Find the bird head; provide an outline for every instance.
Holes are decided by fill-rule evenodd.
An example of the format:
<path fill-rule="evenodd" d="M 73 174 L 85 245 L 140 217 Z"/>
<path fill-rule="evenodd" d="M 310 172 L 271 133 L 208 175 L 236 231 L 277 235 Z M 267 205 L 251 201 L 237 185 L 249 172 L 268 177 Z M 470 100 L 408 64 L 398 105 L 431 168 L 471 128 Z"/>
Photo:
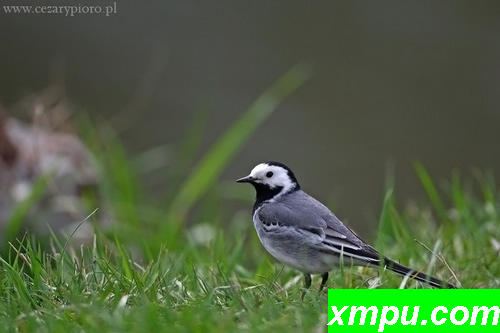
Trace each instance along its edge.
<path fill-rule="evenodd" d="M 257 192 L 262 191 L 266 191 L 274 194 L 275 195 L 282 193 L 286 193 L 294 190 L 298 190 L 300 187 L 294 173 L 284 164 L 277 162 L 266 162 L 259 164 L 253 168 L 248 176 L 238 179 L 237 182 L 242 183 L 249 183 L 253 185 Z"/>

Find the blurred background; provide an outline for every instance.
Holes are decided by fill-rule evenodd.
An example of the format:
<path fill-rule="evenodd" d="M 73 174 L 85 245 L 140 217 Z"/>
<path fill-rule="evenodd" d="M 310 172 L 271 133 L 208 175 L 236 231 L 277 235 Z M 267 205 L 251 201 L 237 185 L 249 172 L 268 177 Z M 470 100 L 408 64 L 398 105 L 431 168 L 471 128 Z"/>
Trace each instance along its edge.
<path fill-rule="evenodd" d="M 95 15 L 0 15 L 0 36 L 2 43 L 0 55 L 0 101 L 9 116 L 29 119 L 32 110 L 17 113 L 19 101 L 56 84 L 75 114 L 87 114 L 93 124 L 105 124 L 115 131 L 131 160 L 154 155 L 158 166 L 144 173 L 144 192 L 150 194 L 168 192 L 172 175 L 188 173 L 209 147 L 253 102 L 277 78 L 298 63 L 311 64 L 313 75 L 268 117 L 227 165 L 214 185 L 227 184 L 248 173 L 255 164 L 268 160 L 282 161 L 294 170 L 304 189 L 324 201 L 361 234 L 370 235 L 377 223 L 388 173 L 393 175 L 399 202 L 425 198 L 413 167 L 415 161 L 421 161 L 435 178 L 444 179 L 456 168 L 469 175 L 476 169 L 497 172 L 500 168 L 498 144 L 500 140 L 500 3 L 496 1 L 471 2 L 467 1 L 323 1 L 312 4 L 301 1 L 149 1 L 137 6 L 135 1 L 116 1 L 117 13 L 108 17 Z M 190 130 L 199 133 L 199 146 L 189 163 L 179 165 L 177 152 Z M 82 3 L 109 5 L 112 1 L 102 0 Z M 240 192 L 250 198 L 254 195 L 249 187 Z M 240 204 L 231 201 L 231 205 L 250 209 L 250 203 Z"/>

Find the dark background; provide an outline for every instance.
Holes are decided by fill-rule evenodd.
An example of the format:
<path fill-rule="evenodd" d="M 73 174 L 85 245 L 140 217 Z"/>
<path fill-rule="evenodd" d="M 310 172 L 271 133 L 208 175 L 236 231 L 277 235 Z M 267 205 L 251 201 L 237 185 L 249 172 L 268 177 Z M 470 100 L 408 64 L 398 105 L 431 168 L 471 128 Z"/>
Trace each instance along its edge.
<path fill-rule="evenodd" d="M 67 96 L 78 108 L 115 125 L 132 155 L 163 143 L 179 143 L 198 109 L 210 110 L 210 118 L 204 141 L 205 148 L 276 78 L 298 62 L 310 62 L 315 70 L 313 78 L 282 105 L 256 133 L 227 169 L 222 179 L 230 180 L 247 174 L 256 163 L 270 159 L 284 162 L 294 169 L 304 188 L 337 209 L 338 215 L 359 226 L 374 222 L 382 202 L 387 166 L 392 165 L 395 171 L 397 192 L 400 201 L 424 197 L 411 163 L 419 159 L 438 180 L 448 177 L 454 168 L 469 174 L 473 168 L 498 172 L 500 165 L 499 143 L 500 107 L 500 1 L 129 1 L 117 1 L 117 14 L 109 17 L 94 15 L 67 17 L 57 15 L 0 15 L 0 101 L 7 107 L 25 95 L 46 88 L 56 73 L 63 73 Z M 1 0 L 2 5 L 33 3 L 29 1 Z M 80 4 L 109 5 L 111 1 L 80 2 Z M 55 1 L 39 3 L 66 5 L 70 1 Z"/>

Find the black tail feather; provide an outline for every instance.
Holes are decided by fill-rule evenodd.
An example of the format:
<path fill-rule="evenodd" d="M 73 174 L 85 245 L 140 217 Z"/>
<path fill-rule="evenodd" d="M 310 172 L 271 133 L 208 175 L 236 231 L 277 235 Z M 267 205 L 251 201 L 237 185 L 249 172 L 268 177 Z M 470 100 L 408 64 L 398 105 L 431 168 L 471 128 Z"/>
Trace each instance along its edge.
<path fill-rule="evenodd" d="M 386 258 L 384 260 L 384 264 L 386 268 L 402 276 L 407 276 L 411 279 L 426 283 L 432 286 L 437 288 L 450 289 L 456 289 L 456 286 L 425 274 L 400 264 L 390 259 Z"/>

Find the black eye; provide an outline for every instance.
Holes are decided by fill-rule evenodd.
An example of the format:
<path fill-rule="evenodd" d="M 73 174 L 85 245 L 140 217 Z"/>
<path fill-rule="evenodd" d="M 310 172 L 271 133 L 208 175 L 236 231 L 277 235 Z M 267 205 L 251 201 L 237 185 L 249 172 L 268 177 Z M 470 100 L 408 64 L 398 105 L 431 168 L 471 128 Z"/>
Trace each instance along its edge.
<path fill-rule="evenodd" d="M 273 172 L 271 171 L 270 171 L 266 173 L 266 177 L 269 178 L 271 178 L 273 176 Z"/>

